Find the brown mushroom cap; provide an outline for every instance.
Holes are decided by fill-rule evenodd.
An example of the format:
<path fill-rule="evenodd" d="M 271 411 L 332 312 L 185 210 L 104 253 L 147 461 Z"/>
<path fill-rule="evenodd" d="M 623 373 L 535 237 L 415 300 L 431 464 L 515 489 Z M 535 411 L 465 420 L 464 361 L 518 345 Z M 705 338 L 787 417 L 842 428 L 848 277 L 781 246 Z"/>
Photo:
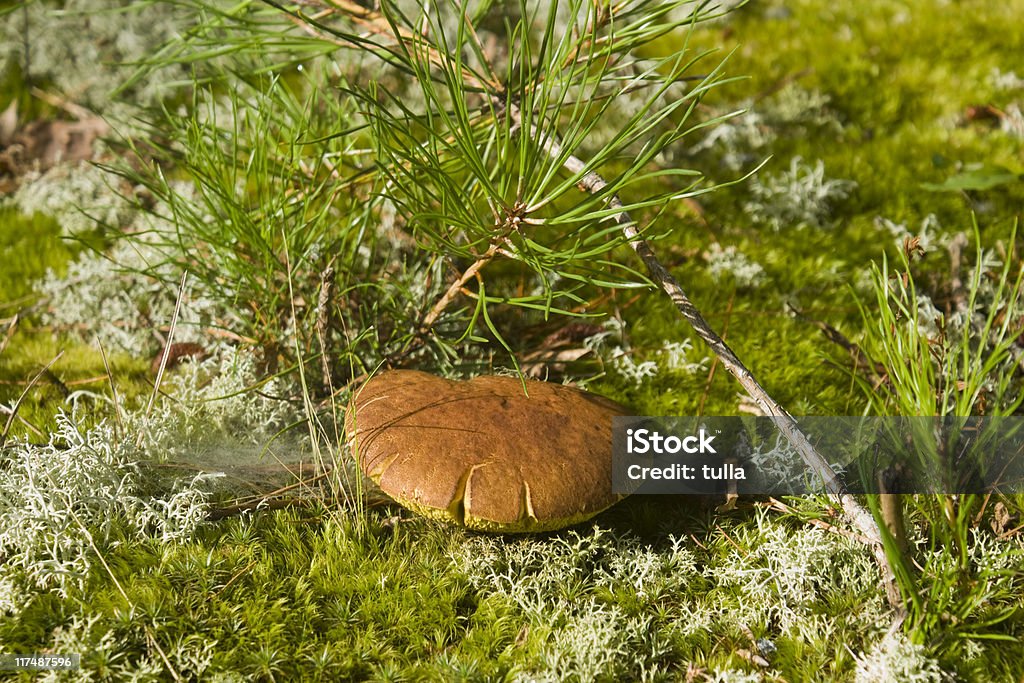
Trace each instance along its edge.
<path fill-rule="evenodd" d="M 528 397 L 519 378 L 484 375 L 468 381 L 453 381 L 417 371 L 399 370 L 379 374 L 365 383 L 348 410 L 347 425 L 362 470 L 400 504 L 418 513 L 479 530 L 507 532 L 531 532 L 557 529 L 586 520 L 622 498 L 612 492 L 612 416 L 629 414 L 624 407 L 608 399 L 565 386 L 527 380 Z"/>

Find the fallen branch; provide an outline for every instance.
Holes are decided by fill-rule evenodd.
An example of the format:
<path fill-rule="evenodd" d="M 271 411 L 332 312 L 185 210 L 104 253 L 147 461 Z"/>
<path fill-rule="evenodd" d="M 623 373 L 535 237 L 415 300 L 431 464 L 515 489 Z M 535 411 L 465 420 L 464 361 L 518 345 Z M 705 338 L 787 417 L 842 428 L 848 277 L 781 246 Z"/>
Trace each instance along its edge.
<path fill-rule="evenodd" d="M 853 528 L 870 542 L 874 555 L 882 573 L 888 599 L 894 607 L 902 606 L 893 571 L 885 555 L 881 533 L 873 516 L 848 490 L 824 457 L 818 452 L 799 428 L 795 419 L 764 388 L 723 339 L 713 330 L 676 280 L 660 262 L 647 240 L 641 236 L 636 223 L 625 210 L 617 194 L 608 199 L 609 208 L 620 210 L 611 217 L 621 228 L 629 243 L 644 264 L 651 279 L 662 287 L 684 318 L 712 350 L 721 363 L 737 380 L 767 416 L 771 417 L 775 424 L 814 473 L 823 483 L 830 499 L 839 507 Z M 564 158 L 564 169 L 580 178 L 578 184 L 581 189 L 596 195 L 606 189 L 607 183 L 600 175 L 588 168 L 586 162 L 574 155 L 565 155 L 561 145 L 553 138 L 547 137 L 537 142 L 550 158 Z M 510 108 L 508 113 L 521 126 L 518 110 Z"/>

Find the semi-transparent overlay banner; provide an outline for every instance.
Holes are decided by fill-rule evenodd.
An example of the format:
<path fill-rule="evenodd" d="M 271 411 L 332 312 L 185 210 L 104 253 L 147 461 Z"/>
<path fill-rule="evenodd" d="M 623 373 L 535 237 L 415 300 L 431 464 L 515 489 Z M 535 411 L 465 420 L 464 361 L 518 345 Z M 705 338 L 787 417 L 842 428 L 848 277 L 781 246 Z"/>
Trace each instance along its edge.
<path fill-rule="evenodd" d="M 798 428 L 853 493 L 1024 493 L 1024 417 L 796 417 Z M 714 417 L 614 417 L 613 432 L 613 490 L 620 494 L 701 494 L 796 495 L 823 492 L 823 484 L 781 431 L 775 418 L 746 416 Z"/>

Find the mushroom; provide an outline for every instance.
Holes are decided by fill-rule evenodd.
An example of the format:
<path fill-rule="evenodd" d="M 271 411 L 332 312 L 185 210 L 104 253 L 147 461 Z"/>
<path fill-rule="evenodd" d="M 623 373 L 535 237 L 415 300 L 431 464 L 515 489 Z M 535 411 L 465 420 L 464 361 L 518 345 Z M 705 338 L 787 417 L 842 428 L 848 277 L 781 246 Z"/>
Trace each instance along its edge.
<path fill-rule="evenodd" d="M 612 417 L 630 414 L 621 404 L 571 387 L 536 381 L 522 382 L 515 377 L 483 376 L 466 381 L 449 380 L 418 371 L 398 370 L 381 373 L 366 382 L 350 405 L 346 419 L 357 459 L 364 473 L 399 504 L 420 514 L 478 530 L 500 532 L 535 532 L 559 529 L 590 518 L 624 497 L 612 492 Z"/>

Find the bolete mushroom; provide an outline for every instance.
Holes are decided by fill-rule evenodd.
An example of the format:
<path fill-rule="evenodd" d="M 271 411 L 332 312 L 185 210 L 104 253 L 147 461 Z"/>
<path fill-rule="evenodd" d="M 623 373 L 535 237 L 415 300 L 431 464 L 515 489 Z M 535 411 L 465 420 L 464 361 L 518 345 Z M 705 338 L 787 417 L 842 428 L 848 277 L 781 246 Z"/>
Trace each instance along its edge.
<path fill-rule="evenodd" d="M 591 518 L 623 497 L 612 492 L 612 416 L 629 414 L 625 408 L 610 400 L 570 387 L 537 381 L 522 382 L 515 377 L 483 376 L 466 381 L 449 380 L 418 371 L 387 371 L 366 381 L 348 409 L 347 426 L 361 470 L 401 505 L 421 514 L 477 530 L 500 532 L 533 532 L 559 529 Z"/>

